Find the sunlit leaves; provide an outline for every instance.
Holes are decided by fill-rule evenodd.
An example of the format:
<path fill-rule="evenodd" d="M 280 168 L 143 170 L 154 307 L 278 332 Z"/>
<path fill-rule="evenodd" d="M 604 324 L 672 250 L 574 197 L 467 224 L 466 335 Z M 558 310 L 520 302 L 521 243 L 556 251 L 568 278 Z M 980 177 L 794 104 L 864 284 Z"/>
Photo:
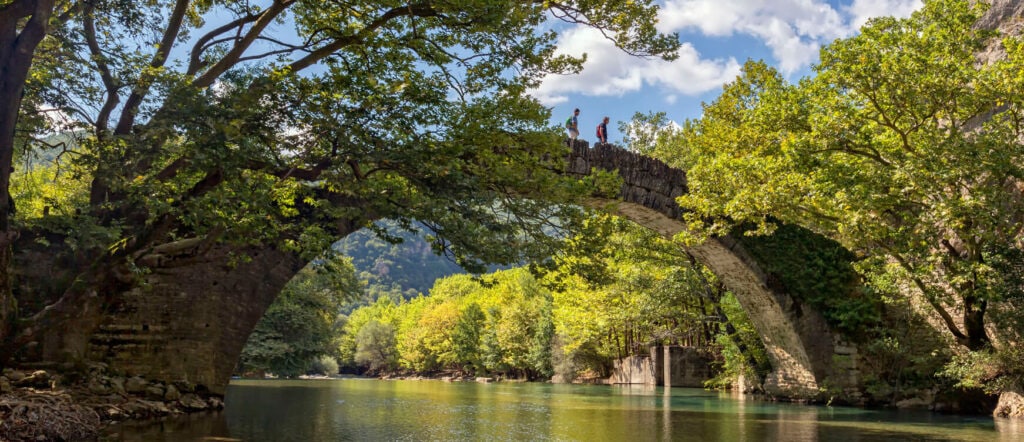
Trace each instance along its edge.
<path fill-rule="evenodd" d="M 434 235 L 436 248 L 475 270 L 488 261 L 507 263 L 545 254 L 553 218 L 566 223 L 578 214 L 570 206 L 580 186 L 556 174 L 563 152 L 556 135 L 547 128 L 548 110 L 525 94 L 543 75 L 578 70 L 581 60 L 554 55 L 556 34 L 543 28 L 552 11 L 561 11 L 568 20 L 601 29 L 609 39 L 633 54 L 673 57 L 678 39 L 655 32 L 656 5 L 649 1 L 548 3 L 536 2 L 460 0 L 417 4 L 394 1 L 275 2 L 264 7 L 246 2 L 188 1 L 181 32 L 167 34 L 174 3 L 111 1 L 92 2 L 56 25 L 37 58 L 25 102 L 34 106 L 53 105 L 89 127 L 95 138 L 84 161 L 94 171 L 94 204 L 107 216 L 131 213 L 132 218 L 173 238 L 217 232 L 220 240 L 254 243 L 277 241 L 294 250 L 315 231 L 388 217 L 404 223 L 423 218 Z M 164 36 L 174 37 L 172 54 L 183 53 L 185 58 L 161 60 L 157 47 Z M 275 23 L 263 29 L 258 21 L 266 13 Z M 214 29 L 212 17 L 217 17 L 230 27 Z M 142 103 L 125 107 L 129 95 Z M 46 121 L 39 120 L 32 130 L 42 131 Z"/>
<path fill-rule="evenodd" d="M 395 362 L 401 368 L 422 372 L 441 370 L 459 370 L 469 373 L 499 373 L 532 377 L 550 375 L 550 341 L 554 332 L 550 325 L 550 295 L 525 271 L 521 269 L 496 273 L 486 277 L 483 284 L 467 275 L 458 275 L 438 280 L 428 297 L 418 297 L 394 307 L 389 301 L 381 301 L 353 312 L 346 326 L 342 344 L 342 355 L 351 354 L 357 343 L 352 337 L 366 333 L 361 330 L 372 321 L 392 324 L 395 334 L 392 351 L 397 351 Z"/>
<path fill-rule="evenodd" d="M 880 18 L 869 22 L 858 35 L 825 46 L 815 75 L 792 86 L 762 63 L 747 62 L 738 80 L 727 85 L 721 97 L 706 106 L 703 118 L 685 123 L 676 154 L 669 148 L 659 150 L 671 163 L 688 165 L 689 193 L 678 201 L 691 212 L 686 217 L 695 235 L 728 234 L 737 223 L 754 223 L 759 234 L 772 231 L 774 220 L 799 224 L 834 238 L 858 253 L 885 256 L 899 264 L 905 287 L 915 287 L 940 311 L 969 304 L 965 315 L 984 316 L 986 300 L 1000 298 L 992 288 L 1005 286 L 1001 279 L 1012 276 L 990 270 L 984 251 L 1019 248 L 1019 223 L 1024 213 L 1018 192 L 1024 155 L 1021 143 L 1022 92 L 1019 81 L 1021 63 L 1015 39 L 1007 40 L 1008 58 L 983 65 L 975 56 L 993 34 L 973 26 L 984 5 L 952 0 L 932 0 L 909 19 Z M 983 329 L 977 328 L 962 340 L 975 348 L 987 342 Z M 946 324 L 955 335 L 961 332 L 950 319 Z M 874 269 L 887 272 L 888 265 Z"/>

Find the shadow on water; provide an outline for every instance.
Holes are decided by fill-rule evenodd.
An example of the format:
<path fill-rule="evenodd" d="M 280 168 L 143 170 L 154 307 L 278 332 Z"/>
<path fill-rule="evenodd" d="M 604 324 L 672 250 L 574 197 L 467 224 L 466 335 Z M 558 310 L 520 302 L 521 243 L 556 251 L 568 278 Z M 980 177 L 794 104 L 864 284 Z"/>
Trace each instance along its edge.
<path fill-rule="evenodd" d="M 224 441 L 241 440 L 230 436 L 225 413 L 221 411 L 213 411 L 180 416 L 176 416 L 153 420 L 135 422 L 131 421 L 108 427 L 103 433 L 100 440 L 109 441 L 146 442 L 163 442 L 195 440 Z"/>
<path fill-rule="evenodd" d="M 159 422 L 122 424 L 108 428 L 104 441 L 184 441 L 243 440 L 249 442 L 274 441 L 393 440 L 491 440 L 640 441 L 652 440 L 747 441 L 1001 441 L 1024 440 L 1024 425 L 1019 421 L 977 416 L 954 416 L 915 411 L 874 410 L 775 403 L 695 389 L 680 389 L 538 384 L 489 384 L 431 381 L 390 381 L 348 379 L 342 380 L 242 381 L 231 383 L 224 412 L 169 418 Z"/>

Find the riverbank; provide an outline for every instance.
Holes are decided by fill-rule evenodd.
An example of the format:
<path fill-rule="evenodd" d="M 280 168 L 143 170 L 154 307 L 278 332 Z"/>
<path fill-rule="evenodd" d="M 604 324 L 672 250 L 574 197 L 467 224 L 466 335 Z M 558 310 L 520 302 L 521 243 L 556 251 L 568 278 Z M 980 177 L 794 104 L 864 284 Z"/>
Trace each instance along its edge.
<path fill-rule="evenodd" d="M 97 437 L 104 426 L 126 420 L 141 420 L 223 408 L 223 399 L 206 391 L 201 387 L 183 381 L 170 383 L 150 382 L 139 376 L 124 376 L 106 373 L 106 367 L 100 363 L 81 372 L 62 374 L 46 370 L 28 370 L 4 369 L 0 378 L 0 441 L 70 440 L 91 440 Z"/>
<path fill-rule="evenodd" d="M 44 370 L 19 370 L 5 369 L 0 377 L 0 441 L 72 440 L 95 440 L 106 426 L 128 421 L 142 424 L 150 420 L 224 408 L 223 399 L 183 382 L 167 383 L 149 382 L 138 376 L 127 377 L 107 374 L 104 367 L 96 366 L 83 375 L 67 376 Z M 344 379 L 349 377 L 388 380 L 432 380 L 452 382 L 501 383 L 521 384 L 530 382 L 519 379 L 502 379 L 491 377 L 480 377 L 458 373 L 436 373 L 432 374 L 391 374 L 380 376 L 306 376 L 308 380 Z M 590 380 L 579 384 L 606 383 Z M 771 403 L 771 401 L 755 401 L 750 403 Z M 867 407 L 867 409 L 883 409 L 888 407 Z M 921 409 L 925 407 L 898 407 Z"/>
<path fill-rule="evenodd" d="M 921 411 L 874 410 L 851 407 L 828 407 L 755 400 L 727 393 L 689 388 L 674 388 L 668 394 L 660 388 L 554 384 L 538 382 L 449 382 L 426 380 L 375 380 L 359 378 L 291 380 L 285 379 L 233 380 L 227 389 L 227 412 L 201 413 L 112 426 L 100 437 L 110 441 L 231 440 L 251 442 L 358 440 L 701 440 L 713 441 L 766 440 L 878 440 L 895 441 L 950 440 L 977 442 L 1023 440 L 1022 427 L 1009 420 L 957 415 L 943 415 Z"/>

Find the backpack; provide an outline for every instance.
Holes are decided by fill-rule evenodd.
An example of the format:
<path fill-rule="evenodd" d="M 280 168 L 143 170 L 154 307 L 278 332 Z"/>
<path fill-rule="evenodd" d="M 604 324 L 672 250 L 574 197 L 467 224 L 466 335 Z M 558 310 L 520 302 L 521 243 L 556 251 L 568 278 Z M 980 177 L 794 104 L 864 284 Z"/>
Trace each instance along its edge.
<path fill-rule="evenodd" d="M 595 135 L 599 141 L 602 137 L 601 130 L 601 124 L 598 124 L 596 128 L 596 135 Z"/>
<path fill-rule="evenodd" d="M 568 128 L 572 128 L 572 117 L 569 117 L 566 121 L 565 123 L 565 127 Z"/>

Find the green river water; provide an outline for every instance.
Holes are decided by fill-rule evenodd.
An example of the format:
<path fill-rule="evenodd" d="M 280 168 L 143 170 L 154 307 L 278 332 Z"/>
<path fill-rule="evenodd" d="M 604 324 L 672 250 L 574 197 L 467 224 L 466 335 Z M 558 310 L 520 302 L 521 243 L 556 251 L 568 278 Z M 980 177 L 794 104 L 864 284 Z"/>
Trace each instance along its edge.
<path fill-rule="evenodd" d="M 637 387 L 425 381 L 388 381 L 365 379 L 332 379 L 328 380 L 299 380 L 233 381 L 227 391 L 225 411 L 212 414 L 185 416 L 152 423 L 109 427 L 103 440 L 120 441 L 215 441 L 237 440 L 254 442 L 303 441 L 609 441 L 899 441 L 1024 441 L 1024 421 L 945 415 L 932 413 L 817 406 L 766 402 L 695 389 Z"/>

